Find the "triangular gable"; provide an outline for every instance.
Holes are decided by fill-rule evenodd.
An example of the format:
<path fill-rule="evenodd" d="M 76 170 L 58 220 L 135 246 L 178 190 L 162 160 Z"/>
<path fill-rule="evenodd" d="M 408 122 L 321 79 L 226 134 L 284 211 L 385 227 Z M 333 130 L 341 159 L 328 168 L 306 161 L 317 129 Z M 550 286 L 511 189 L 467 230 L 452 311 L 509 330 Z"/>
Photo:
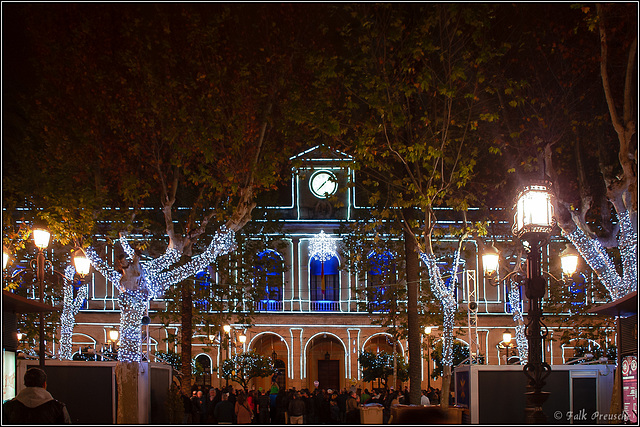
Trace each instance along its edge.
<path fill-rule="evenodd" d="M 320 144 L 291 157 L 289 160 L 323 161 L 352 161 L 353 157 L 338 150 L 336 150 L 323 144 Z"/>

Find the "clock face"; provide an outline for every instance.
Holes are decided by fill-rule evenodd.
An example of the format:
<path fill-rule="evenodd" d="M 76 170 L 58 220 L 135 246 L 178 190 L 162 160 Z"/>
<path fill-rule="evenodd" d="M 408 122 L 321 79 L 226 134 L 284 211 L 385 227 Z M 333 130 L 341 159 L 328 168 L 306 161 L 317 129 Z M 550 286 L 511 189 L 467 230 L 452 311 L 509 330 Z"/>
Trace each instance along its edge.
<path fill-rule="evenodd" d="M 311 176 L 310 181 L 310 189 L 312 193 L 315 197 L 323 199 L 329 197 L 334 194 L 337 190 L 338 186 L 335 176 L 331 171 L 321 170 L 316 172 Z"/>

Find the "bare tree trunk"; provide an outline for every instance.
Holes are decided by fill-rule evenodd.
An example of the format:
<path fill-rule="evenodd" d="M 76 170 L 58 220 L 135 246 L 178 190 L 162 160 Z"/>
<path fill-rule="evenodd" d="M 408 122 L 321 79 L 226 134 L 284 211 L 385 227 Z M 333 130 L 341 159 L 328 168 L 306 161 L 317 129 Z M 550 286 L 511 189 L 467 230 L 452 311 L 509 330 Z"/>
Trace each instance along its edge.
<path fill-rule="evenodd" d="M 417 245 L 414 236 L 405 229 L 404 233 L 406 266 L 406 271 L 408 310 L 408 334 L 409 370 L 410 390 L 409 403 L 417 405 L 420 403 L 421 393 L 421 375 L 422 371 L 421 356 L 420 327 L 419 325 L 418 306 L 419 264 Z"/>
<path fill-rule="evenodd" d="M 192 323 L 193 314 L 192 309 L 192 290 L 191 281 L 187 279 L 181 283 L 181 295 L 182 299 L 181 308 L 181 370 L 182 375 L 181 386 L 181 391 L 187 396 L 191 396 L 191 355 L 192 333 L 193 328 Z"/>

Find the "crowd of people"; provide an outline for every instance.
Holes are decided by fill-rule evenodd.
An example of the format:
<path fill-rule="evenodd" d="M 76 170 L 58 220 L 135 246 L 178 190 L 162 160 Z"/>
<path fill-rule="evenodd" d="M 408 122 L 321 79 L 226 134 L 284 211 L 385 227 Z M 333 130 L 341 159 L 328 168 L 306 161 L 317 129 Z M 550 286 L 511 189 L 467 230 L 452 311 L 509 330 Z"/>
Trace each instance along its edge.
<path fill-rule="evenodd" d="M 194 386 L 191 397 L 183 395 L 184 416 L 183 423 L 192 424 L 360 424 L 360 405 L 378 405 L 383 408 L 383 423 L 388 423 L 391 413 L 390 408 L 396 404 L 408 404 L 409 389 L 399 390 L 380 388 L 370 390 L 353 387 L 340 390 L 315 388 L 312 392 L 308 389 L 297 390 L 293 388 L 288 390 L 280 389 L 274 382 L 269 390 L 261 388 L 249 390 L 237 389 L 231 386 L 219 388 Z M 440 389 L 430 387 L 422 392 L 420 405 L 438 405 L 440 400 Z"/>

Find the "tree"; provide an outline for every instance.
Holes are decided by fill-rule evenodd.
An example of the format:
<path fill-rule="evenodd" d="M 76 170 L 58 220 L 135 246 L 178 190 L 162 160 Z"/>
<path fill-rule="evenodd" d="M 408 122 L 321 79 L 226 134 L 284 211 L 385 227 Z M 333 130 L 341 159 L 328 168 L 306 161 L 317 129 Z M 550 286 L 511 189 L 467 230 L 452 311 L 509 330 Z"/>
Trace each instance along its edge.
<path fill-rule="evenodd" d="M 72 339 L 73 329 L 75 325 L 75 317 L 85 301 L 88 294 L 88 283 L 78 283 L 74 282 L 75 270 L 74 266 L 67 266 L 65 273 L 63 305 L 63 309 L 60 321 L 60 341 L 59 358 L 62 360 L 66 359 L 69 360 L 72 358 Z M 77 293 L 74 297 L 74 289 L 77 285 L 78 289 Z"/>
<path fill-rule="evenodd" d="M 221 368 L 222 378 L 230 380 L 239 383 L 246 391 L 248 388 L 248 383 L 254 378 L 262 378 L 270 376 L 277 372 L 273 364 L 271 358 L 260 355 L 252 351 L 235 355 L 230 358 L 223 361 Z"/>
<path fill-rule="evenodd" d="M 624 4 L 571 7 L 567 5 L 557 5 L 534 14 L 528 5 L 503 8 L 505 21 L 513 29 L 508 62 L 502 62 L 503 91 L 495 92 L 500 101 L 500 122 L 503 130 L 495 138 L 496 148 L 505 154 L 506 170 L 553 182 L 555 216 L 562 233 L 578 250 L 608 290 L 610 297 L 614 300 L 637 288 L 637 144 L 633 143 L 635 132 L 633 85 L 636 76 L 637 24 L 634 19 L 635 7 Z"/>
<path fill-rule="evenodd" d="M 344 7 L 336 36 L 342 44 L 336 56 L 325 61 L 318 67 L 319 87 L 327 89 L 323 95 L 334 100 L 331 104 L 333 121 L 322 121 L 318 127 L 342 144 L 341 148 L 352 155 L 361 166 L 360 175 L 370 189 L 369 203 L 377 208 L 373 213 L 380 221 L 395 220 L 403 227 L 407 271 L 409 360 L 420 360 L 420 332 L 417 307 L 419 275 L 418 253 L 429 270 L 432 292 L 442 303 L 444 311 L 445 365 L 450 367 L 453 321 L 457 306 L 451 289 L 443 281 L 435 260 L 433 245 L 439 226 L 434 208 L 444 206 L 463 211 L 478 200 L 468 186 L 478 159 L 484 155 L 480 130 L 482 123 L 495 120 L 495 113 L 483 103 L 489 80 L 484 71 L 486 63 L 502 53 L 503 47 L 487 38 L 493 12 L 491 6 L 471 7 L 456 5 L 352 5 Z M 420 396 L 420 364 L 410 363 L 411 403 L 418 403 Z M 329 114 L 319 105 L 313 114 L 324 119 Z M 456 231 L 463 241 L 469 234 L 469 228 Z M 457 262 L 452 262 L 452 277 L 456 276 Z"/>
<path fill-rule="evenodd" d="M 398 376 L 396 378 L 402 382 L 409 380 L 409 370 L 407 364 L 399 353 L 395 354 L 395 359 L 393 354 L 383 351 L 375 353 L 366 351 L 362 351 L 358 357 L 358 361 L 363 375 L 363 382 L 370 382 L 380 379 L 386 388 L 388 384 L 388 377 Z M 397 366 L 394 373 L 394 358 Z"/>
<path fill-rule="evenodd" d="M 313 39 L 314 33 L 298 23 L 288 5 L 254 8 L 239 6 L 131 5 L 123 8 L 69 5 L 58 8 L 25 6 L 37 64 L 37 80 L 33 104 L 24 104 L 31 126 L 25 138 L 25 152 L 38 161 L 38 170 L 51 177 L 42 187 L 40 177 L 22 174 L 25 164 L 19 163 L 11 172 L 10 199 L 40 209 L 51 226 L 63 223 L 74 215 L 83 220 L 81 226 L 57 228 L 78 246 L 117 236 L 122 231 L 141 233 L 149 227 L 158 239 L 168 238 L 166 249 L 151 254 L 152 262 L 141 263 L 137 252 L 129 250 L 125 233 L 119 237 L 130 263 L 120 276 L 102 264 L 99 268 L 124 289 L 130 275 L 147 277 L 145 288 L 120 295 L 127 324 L 139 329 L 140 310 L 146 300 L 165 290 L 155 287 L 148 268 L 158 267 L 155 277 L 177 282 L 210 263 L 215 254 L 215 240 L 195 257 L 196 241 L 206 233 L 221 238 L 241 229 L 251 216 L 256 192 L 273 188 L 280 177 L 280 168 L 295 147 L 294 134 L 300 127 L 286 126 L 304 101 L 301 97 L 305 77 L 298 56 L 301 44 Z M 184 378 L 188 378 L 192 326 L 189 281 L 183 283 L 182 345 Z M 112 229 L 99 228 L 97 221 L 107 208 L 125 215 L 110 218 Z M 119 357 L 135 356 L 138 332 L 132 330 L 133 346 Z M 99 265 L 98 257 L 93 256 L 94 265 Z M 300 79 L 290 78 L 299 72 Z"/>

